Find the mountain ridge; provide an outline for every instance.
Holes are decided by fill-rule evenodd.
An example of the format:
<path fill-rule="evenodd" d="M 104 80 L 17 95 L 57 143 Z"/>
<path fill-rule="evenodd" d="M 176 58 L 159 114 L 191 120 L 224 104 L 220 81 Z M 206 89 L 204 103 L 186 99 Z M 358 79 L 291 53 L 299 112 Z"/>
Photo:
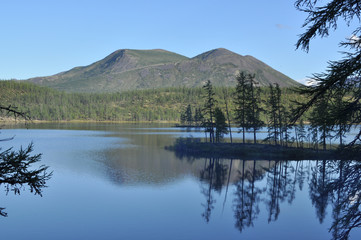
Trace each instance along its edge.
<path fill-rule="evenodd" d="M 26 80 L 34 83 L 69 92 L 119 92 L 129 90 L 184 86 L 189 87 L 193 87 L 202 86 L 206 80 L 210 80 L 216 86 L 236 86 L 235 74 L 240 71 L 247 71 L 256 74 L 256 80 L 262 85 L 267 85 L 270 83 L 277 83 L 282 87 L 289 87 L 298 85 L 298 83 L 285 75 L 279 72 L 257 59 L 249 55 L 243 56 L 224 48 L 217 48 L 189 58 L 182 55 L 161 49 L 144 50 L 122 49 L 113 52 L 104 58 L 89 65 L 77 67 L 71 69 L 51 76 L 31 78 Z"/>

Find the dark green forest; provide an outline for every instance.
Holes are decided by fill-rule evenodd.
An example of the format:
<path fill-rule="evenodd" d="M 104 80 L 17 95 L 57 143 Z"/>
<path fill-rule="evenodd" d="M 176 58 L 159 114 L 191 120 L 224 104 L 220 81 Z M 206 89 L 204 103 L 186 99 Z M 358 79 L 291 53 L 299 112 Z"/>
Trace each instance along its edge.
<path fill-rule="evenodd" d="M 25 81 L 4 80 L 0 82 L 0 102 L 2 106 L 8 106 L 17 107 L 17 110 L 28 114 L 32 120 L 57 121 L 72 121 L 76 120 L 85 121 L 149 121 L 154 122 L 159 121 L 176 122 L 180 122 L 182 114 L 186 111 L 187 107 L 190 106 L 194 115 L 196 109 L 203 109 L 204 105 L 203 90 L 201 87 L 195 88 L 180 87 L 145 90 L 135 90 L 118 93 L 71 93 L 59 91 L 49 88 L 36 85 Z M 232 99 L 235 89 L 231 87 L 214 87 L 215 97 L 217 104 L 221 109 L 225 109 L 225 103 L 223 95 L 225 90 L 229 94 L 228 107 L 230 110 L 230 121 L 234 122 L 233 110 L 234 106 Z M 292 100 L 302 101 L 302 96 L 295 93 L 290 89 L 282 88 L 283 97 L 281 103 L 287 107 L 290 106 Z M 266 105 L 269 88 L 261 88 L 264 103 Z M 265 120 L 266 116 L 262 114 L 261 118 Z"/>

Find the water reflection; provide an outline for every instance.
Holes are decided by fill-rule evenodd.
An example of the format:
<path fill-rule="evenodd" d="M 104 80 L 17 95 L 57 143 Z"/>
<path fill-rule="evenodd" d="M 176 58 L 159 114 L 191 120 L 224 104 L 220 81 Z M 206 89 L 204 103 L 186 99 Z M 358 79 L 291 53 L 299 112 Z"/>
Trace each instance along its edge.
<path fill-rule="evenodd" d="M 183 156 L 176 156 L 173 152 L 164 150 L 164 146 L 170 145 L 178 135 L 174 129 L 166 129 L 158 134 L 159 129 L 129 127 L 113 125 L 95 126 L 88 131 L 26 130 L 26 136 L 35 136 L 36 149 L 44 153 L 44 162 L 57 172 L 51 182 L 51 188 L 44 198 L 31 204 L 32 208 L 26 208 L 30 203 L 24 196 L 20 199 L 22 203 L 20 208 L 9 196 L 3 201 L 13 218 L 7 219 L 2 225 L 9 237 L 20 223 L 32 229 L 51 229 L 44 239 L 51 239 L 53 233 L 66 228 L 70 238 L 83 238 L 88 235 L 88 239 L 110 238 L 141 239 L 151 236 L 158 239 L 170 239 L 176 235 L 183 239 L 197 239 L 201 238 L 218 239 L 226 236 L 227 239 L 291 239 L 331 239 L 360 238 L 360 218 L 360 163 L 353 161 L 280 161 L 207 158 L 199 159 Z M 18 130 L 15 142 L 20 145 L 29 142 Z M 94 213 L 93 206 L 101 206 L 102 210 Z M 139 231 L 139 226 L 147 228 L 143 231 Z M 79 222 L 84 227 L 79 229 Z M 121 231 L 124 235 L 118 236 Z"/>
<path fill-rule="evenodd" d="M 210 160 L 205 159 L 204 168 L 200 172 L 200 180 L 206 184 L 202 184 L 202 191 L 201 189 L 202 194 L 206 197 L 206 202 L 202 206 L 204 207 L 204 211 L 202 215 L 206 222 L 209 222 L 212 210 L 214 206 L 215 201 L 212 195 L 212 191 L 221 192 L 224 181 L 225 182 L 228 170 L 228 167 L 222 163 L 220 159 L 211 158 Z"/>
<path fill-rule="evenodd" d="M 324 223 L 329 204 L 332 211 L 332 223 L 328 228 L 332 235 L 333 239 L 348 239 L 352 229 L 361 227 L 361 213 L 360 209 L 361 195 L 361 161 L 330 161 L 326 160 L 316 161 L 271 161 L 231 160 L 223 160 L 215 158 L 204 159 L 204 167 L 198 172 L 201 183 L 201 192 L 204 197 L 202 217 L 207 223 L 211 220 L 212 212 L 215 208 L 217 199 L 214 195 L 219 194 L 225 186 L 226 191 L 224 203 L 227 197 L 229 184 L 233 184 L 235 188 L 232 205 L 232 209 L 234 213 L 235 227 L 241 232 L 248 228 L 253 226 L 261 211 L 261 204 L 267 212 L 268 223 L 277 221 L 282 211 L 281 203 L 285 202 L 292 204 L 295 199 L 297 188 L 303 190 L 304 184 L 308 184 L 309 197 L 315 210 L 315 214 L 320 223 Z"/>
<path fill-rule="evenodd" d="M 47 172 L 48 166 L 41 165 L 38 169 L 34 169 L 32 165 L 40 161 L 41 154 L 30 155 L 33 150 L 33 146 L 31 143 L 27 148 L 23 149 L 22 148 L 17 152 L 10 149 L 0 152 L 0 187 L 2 184 L 5 188 L 6 195 L 7 193 L 12 192 L 16 195 L 20 195 L 21 190 L 24 190 L 27 185 L 32 193 L 42 196 L 42 191 L 45 186 L 46 188 L 46 181 L 51 178 L 52 173 Z M 5 208 L 0 208 L 0 215 L 7 218 L 8 214 L 5 212 Z"/>
<path fill-rule="evenodd" d="M 361 163 L 349 161 L 347 162 L 331 162 L 328 170 L 332 176 L 327 184 L 330 198 L 333 203 L 333 218 L 334 220 L 331 229 L 334 239 L 347 239 L 352 229 L 356 228 L 361 226 L 361 214 L 360 210 L 361 192 Z"/>
<path fill-rule="evenodd" d="M 242 171 L 238 171 L 239 175 L 239 180 L 235 183 L 236 189 L 233 210 L 234 208 L 234 216 L 236 221 L 235 225 L 238 230 L 242 232 L 244 228 L 252 226 L 254 221 L 257 217 L 260 212 L 259 205 L 260 199 L 261 201 L 260 195 L 265 190 L 255 186 L 255 181 L 262 179 L 262 172 L 260 168 L 258 170 L 256 167 L 256 161 L 254 161 L 251 169 L 245 169 L 245 165 L 246 161 L 242 160 Z"/>

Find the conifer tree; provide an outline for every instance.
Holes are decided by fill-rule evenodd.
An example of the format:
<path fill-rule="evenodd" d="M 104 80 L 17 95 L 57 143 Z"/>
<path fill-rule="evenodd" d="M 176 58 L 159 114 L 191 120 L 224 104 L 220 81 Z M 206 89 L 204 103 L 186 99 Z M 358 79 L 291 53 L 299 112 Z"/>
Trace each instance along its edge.
<path fill-rule="evenodd" d="M 282 146 L 283 144 L 283 125 L 284 117 L 285 117 L 283 113 L 284 113 L 284 108 L 281 104 L 281 94 L 282 96 L 281 90 L 278 84 L 279 83 L 275 83 L 276 104 L 277 111 L 278 125 L 279 141 Z"/>
<path fill-rule="evenodd" d="M 254 87 L 257 83 L 254 81 L 255 75 L 248 74 L 247 91 L 247 102 L 246 117 L 248 124 L 245 126 L 247 126 L 247 130 L 253 130 L 254 139 L 254 143 L 255 145 L 257 141 L 256 136 L 257 129 L 258 131 L 264 124 L 260 117 L 260 114 L 263 109 L 260 107 L 261 103 L 261 89 L 258 87 Z"/>
<path fill-rule="evenodd" d="M 339 139 L 339 143 L 341 147 L 344 143 L 343 138 L 344 138 L 346 133 L 350 131 L 352 125 L 350 119 L 352 119 L 351 113 L 345 109 L 347 109 L 348 101 L 344 99 L 346 95 L 350 92 L 350 90 L 343 86 L 343 87 L 336 89 L 335 94 L 334 92 L 333 97 L 330 101 L 330 115 L 333 119 L 331 120 L 333 124 L 332 128 L 336 133 L 334 137 Z"/>
<path fill-rule="evenodd" d="M 344 102 L 343 111 L 344 116 L 348 117 L 347 122 L 350 124 L 359 124 L 361 121 L 361 116 L 360 112 L 361 106 L 361 80 L 360 76 L 361 72 L 361 38 L 360 17 L 361 1 L 357 0 L 353 1 L 348 1 L 334 0 L 330 1 L 310 0 L 296 0 L 295 5 L 297 9 L 308 14 L 303 25 L 306 29 L 297 42 L 296 47 L 308 51 L 311 40 L 317 37 L 323 38 L 329 36 L 331 30 L 337 29 L 340 21 L 343 21 L 347 27 L 356 27 L 350 31 L 350 38 L 341 41 L 339 45 L 348 49 L 348 52 L 344 52 L 344 58 L 337 61 L 329 61 L 327 70 L 324 73 L 314 74 L 312 78 L 315 83 L 311 86 L 304 86 L 299 89 L 299 93 L 303 94 L 309 97 L 308 101 L 304 103 L 300 103 L 294 114 L 294 120 L 300 118 L 302 114 L 314 106 L 320 103 L 320 100 L 330 95 L 334 97 L 335 92 L 334 89 L 350 89 L 349 94 L 350 94 L 349 101 Z M 361 140 L 361 130 L 359 130 L 354 139 L 349 145 L 352 145 Z"/>
<path fill-rule="evenodd" d="M 330 122 L 331 115 L 330 114 L 330 110 L 327 98 L 321 98 L 316 104 L 311 114 L 310 120 L 312 128 L 316 128 L 319 136 L 319 139 L 318 139 L 322 146 L 325 151 L 326 149 L 326 140 L 330 137 L 330 133 L 331 129 Z"/>
<path fill-rule="evenodd" d="M 186 120 L 186 116 L 185 113 L 182 112 L 180 116 L 180 120 L 181 124 L 185 124 Z"/>
<path fill-rule="evenodd" d="M 299 147 L 302 148 L 303 148 L 305 140 L 306 140 L 306 131 L 305 126 L 302 118 L 299 123 L 300 124 L 295 127 L 295 128 L 298 144 Z"/>
<path fill-rule="evenodd" d="M 266 139 L 269 140 L 273 141 L 276 146 L 278 143 L 280 125 L 279 122 L 280 119 L 278 113 L 278 108 L 280 104 L 279 94 L 277 94 L 276 87 L 275 89 L 271 83 L 269 86 L 269 88 L 268 107 L 268 111 L 267 111 L 269 119 L 268 126 L 268 135 Z"/>
<path fill-rule="evenodd" d="M 212 84 L 211 83 L 209 79 L 203 87 L 204 91 L 204 93 L 205 103 L 203 111 L 204 111 L 204 117 L 203 126 L 205 127 L 205 131 L 210 133 L 210 142 L 215 142 L 214 129 L 214 121 L 213 123 L 214 117 L 214 110 L 216 101 L 214 97 L 215 95 Z"/>
<path fill-rule="evenodd" d="M 228 133 L 228 127 L 227 125 L 225 116 L 221 109 L 218 107 L 216 107 L 215 110 L 215 124 L 216 132 L 215 134 L 216 142 L 221 142 L 223 138 L 223 135 Z"/>
<path fill-rule="evenodd" d="M 245 134 L 247 126 L 246 118 L 247 104 L 247 75 L 246 73 L 242 71 L 236 77 L 237 84 L 236 87 L 235 97 L 234 101 L 235 107 L 235 119 L 240 129 L 240 132 L 242 132 L 242 140 L 244 144 L 245 142 Z"/>

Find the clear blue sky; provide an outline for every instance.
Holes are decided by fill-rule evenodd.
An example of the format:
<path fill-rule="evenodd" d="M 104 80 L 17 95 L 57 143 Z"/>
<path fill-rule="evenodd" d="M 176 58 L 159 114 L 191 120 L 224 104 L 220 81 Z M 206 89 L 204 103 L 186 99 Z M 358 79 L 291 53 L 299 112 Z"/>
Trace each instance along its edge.
<path fill-rule="evenodd" d="M 293 0 L 279 0 L 275 1 L 265 0 L 184 0 L 180 1 L 162 0 L 65 0 L 58 1 L 40 0 L 5 0 L 0 2 L 0 79 L 24 79 L 32 77 L 52 75 L 79 66 L 87 65 L 103 58 L 117 49 L 166 49 L 190 57 L 215 48 L 223 47 L 242 55 L 252 55 L 279 71 L 296 80 L 301 80 L 315 73 L 324 71 L 329 60 L 336 60 L 340 58 L 338 42 L 350 36 L 352 30 L 341 24 L 336 32 L 331 32 L 332 36 L 326 39 L 312 41 L 309 53 L 294 48 L 298 35 L 305 31 L 301 28 L 306 15 L 295 10 Z"/>

